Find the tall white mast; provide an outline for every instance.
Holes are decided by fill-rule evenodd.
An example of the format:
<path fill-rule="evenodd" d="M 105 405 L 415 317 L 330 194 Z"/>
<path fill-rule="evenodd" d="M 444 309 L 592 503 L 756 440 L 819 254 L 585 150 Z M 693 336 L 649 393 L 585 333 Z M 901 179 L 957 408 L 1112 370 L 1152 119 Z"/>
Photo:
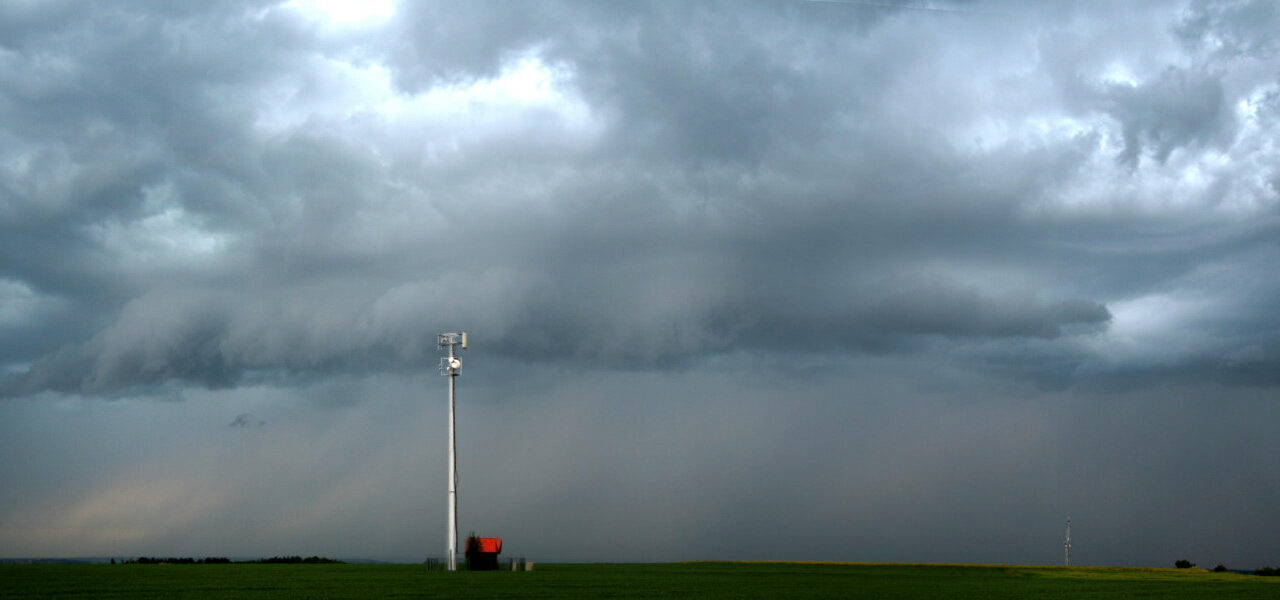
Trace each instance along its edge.
<path fill-rule="evenodd" d="M 447 457 L 449 465 L 449 473 L 447 507 L 447 546 L 446 553 L 447 567 L 449 571 L 456 571 L 457 539 L 457 491 L 455 413 L 455 378 L 460 374 L 461 362 L 455 355 L 455 345 L 465 350 L 467 346 L 466 332 L 460 333 L 444 333 L 438 335 L 438 348 L 447 348 L 448 356 L 440 358 L 440 374 L 448 376 L 448 448 Z"/>
<path fill-rule="evenodd" d="M 1070 566 L 1071 542 L 1071 520 L 1068 516 L 1067 522 L 1066 535 L 1064 544 L 1065 560 L 1065 566 Z"/>

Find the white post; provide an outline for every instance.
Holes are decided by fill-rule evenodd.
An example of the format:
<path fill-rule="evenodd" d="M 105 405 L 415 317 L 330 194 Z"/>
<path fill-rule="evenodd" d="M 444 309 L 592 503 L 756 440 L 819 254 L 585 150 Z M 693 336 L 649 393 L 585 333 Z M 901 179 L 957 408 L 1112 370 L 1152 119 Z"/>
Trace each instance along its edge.
<path fill-rule="evenodd" d="M 448 465 L 449 476 L 447 504 L 448 508 L 447 521 L 447 536 L 446 559 L 448 571 L 457 570 L 457 486 L 456 457 L 455 383 L 454 378 L 460 374 L 461 362 L 455 356 L 455 346 L 460 344 L 464 350 L 466 346 L 466 332 L 462 333 L 444 333 L 438 335 L 438 347 L 448 349 L 448 356 L 441 359 L 440 374 L 449 376 L 448 392 L 449 396 L 448 419 Z"/>
<path fill-rule="evenodd" d="M 448 571 L 456 571 L 457 535 L 457 498 L 455 408 L 455 378 L 458 374 L 451 369 L 448 375 L 449 406 L 448 411 L 448 451 L 449 473 L 448 492 L 447 555 Z M 453 344 L 448 345 L 450 364 L 454 359 Z"/>

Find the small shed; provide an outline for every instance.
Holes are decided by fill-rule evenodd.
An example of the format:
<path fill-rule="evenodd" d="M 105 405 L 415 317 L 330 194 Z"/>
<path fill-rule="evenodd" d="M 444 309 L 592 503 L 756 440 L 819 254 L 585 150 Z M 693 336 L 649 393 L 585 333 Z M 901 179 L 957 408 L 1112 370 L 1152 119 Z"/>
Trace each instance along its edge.
<path fill-rule="evenodd" d="M 465 550 L 468 570 L 498 570 L 498 556 L 502 548 L 502 539 L 471 536 L 467 538 Z"/>

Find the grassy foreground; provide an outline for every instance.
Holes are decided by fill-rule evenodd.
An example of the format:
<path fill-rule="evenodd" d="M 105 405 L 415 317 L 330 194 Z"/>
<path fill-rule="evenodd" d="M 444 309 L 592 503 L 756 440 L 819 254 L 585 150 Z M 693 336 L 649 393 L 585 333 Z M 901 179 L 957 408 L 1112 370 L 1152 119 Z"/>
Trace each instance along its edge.
<path fill-rule="evenodd" d="M 431 572 L 418 565 L 0 565 L 0 597 L 10 600 L 33 598 L 299 598 L 330 599 L 401 598 L 643 598 L 666 597 L 728 598 L 1068 598 L 1077 599 L 1142 598 L 1280 598 L 1280 578 L 1211 573 L 1199 570 L 872 564 L 698 562 L 659 564 L 538 565 L 534 572 Z"/>

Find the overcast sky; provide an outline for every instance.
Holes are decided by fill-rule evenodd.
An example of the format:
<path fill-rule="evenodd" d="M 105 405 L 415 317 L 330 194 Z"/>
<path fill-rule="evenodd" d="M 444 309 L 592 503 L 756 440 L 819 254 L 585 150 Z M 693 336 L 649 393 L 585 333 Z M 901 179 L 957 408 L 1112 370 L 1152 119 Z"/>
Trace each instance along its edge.
<path fill-rule="evenodd" d="M 1240 568 L 1280 565 L 1280 9 L 1274 1 L 944 2 L 759 0 L 755 2 L 15 1 L 0 5 L 0 557 L 318 555 L 416 561 L 445 554 L 446 380 L 437 373 L 436 333 L 467 330 L 471 342 L 458 383 L 460 530 L 506 538 L 505 553 L 540 561 L 768 559 L 1060 564 L 1066 518 L 1073 518 L 1073 564 L 1170 566 L 1176 558 Z"/>

